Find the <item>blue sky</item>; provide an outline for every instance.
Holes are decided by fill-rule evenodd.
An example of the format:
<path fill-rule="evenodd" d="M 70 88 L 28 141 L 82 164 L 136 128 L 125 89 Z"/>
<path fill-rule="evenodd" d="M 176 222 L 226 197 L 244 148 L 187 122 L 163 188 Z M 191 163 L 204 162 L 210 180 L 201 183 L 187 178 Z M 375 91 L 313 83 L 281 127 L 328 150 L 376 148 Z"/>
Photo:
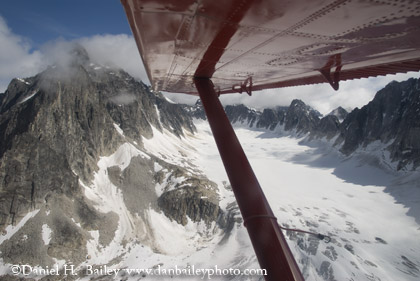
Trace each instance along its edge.
<path fill-rule="evenodd" d="M 11 79 L 18 77 L 30 77 L 43 70 L 63 54 L 63 46 L 73 42 L 77 42 L 86 48 L 92 61 L 101 64 L 122 68 L 136 78 L 149 84 L 141 59 L 126 18 L 124 10 L 119 0 L 8 0 L 0 3 L 0 93 L 5 91 Z M 344 82 L 340 83 L 340 89 L 337 93 L 327 84 L 268 90 L 254 93 L 252 97 L 237 94 L 222 96 L 221 100 L 225 104 L 243 103 L 248 106 L 258 109 L 279 105 L 288 106 L 294 98 L 298 98 L 325 114 L 339 106 L 349 109 L 363 106 L 371 100 L 377 91 L 393 80 L 401 81 L 413 77 L 419 77 L 419 73 L 409 73 Z M 178 102 L 194 103 L 197 98 L 185 95 L 167 93 L 168 98 Z"/>
<path fill-rule="evenodd" d="M 11 1 L 2 1 L 0 13 L 6 20 L 8 25 L 14 33 L 30 39 L 34 47 L 38 47 L 50 40 L 54 40 L 58 37 L 70 40 L 100 34 L 131 34 L 122 5 L 119 0 L 16 0 Z"/>
<path fill-rule="evenodd" d="M 74 42 L 80 43 L 87 49 L 92 60 L 99 63 L 123 68 L 135 77 L 148 83 L 146 75 L 122 5 L 119 0 L 15 0 L 11 1 L 1 1 L 0 8 L 0 93 L 5 91 L 12 78 L 19 77 L 27 77 L 35 75 L 46 68 L 49 64 L 53 64 L 58 57 L 63 56 L 64 45 Z"/>

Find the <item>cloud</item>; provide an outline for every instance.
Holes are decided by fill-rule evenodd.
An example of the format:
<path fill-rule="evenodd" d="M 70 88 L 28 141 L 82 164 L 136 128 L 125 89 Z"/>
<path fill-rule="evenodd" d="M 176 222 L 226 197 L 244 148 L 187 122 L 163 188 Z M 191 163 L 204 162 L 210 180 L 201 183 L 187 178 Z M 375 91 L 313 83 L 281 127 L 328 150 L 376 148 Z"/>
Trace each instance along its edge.
<path fill-rule="evenodd" d="M 105 65 L 119 67 L 123 69 L 136 78 L 141 80 L 147 84 L 150 84 L 134 39 L 133 37 L 125 34 L 118 35 L 97 35 L 92 37 L 82 38 L 77 40 L 80 44 L 86 48 L 92 61 Z"/>
<path fill-rule="evenodd" d="M 31 50 L 31 46 L 28 40 L 20 36 L 13 33 L 8 26 L 5 20 L 0 15 L 0 93 L 4 92 L 12 79 L 18 77 L 26 77 L 34 75 L 40 71 L 44 67 L 43 56 L 38 50 Z"/>
<path fill-rule="evenodd" d="M 135 78 L 139 79 L 148 84 L 150 84 L 138 50 L 133 37 L 125 34 L 113 35 L 109 35 L 97 35 L 90 37 L 84 37 L 69 41 L 60 38 L 45 44 L 40 48 L 42 53 L 49 65 L 58 63 L 66 66 L 68 60 L 71 59 L 70 52 L 76 44 L 85 48 L 91 61 L 101 65 L 112 67 L 122 68 Z"/>
<path fill-rule="evenodd" d="M 90 37 L 84 37 L 69 41 L 61 38 L 48 42 L 43 45 L 37 50 L 33 50 L 29 40 L 12 32 L 4 19 L 0 15 L 0 57 L 0 93 L 4 92 L 12 79 L 18 77 L 24 78 L 35 75 L 43 70 L 49 65 L 58 63 L 63 64 L 69 58 L 68 53 L 69 49 L 77 43 L 83 46 L 87 51 L 91 60 L 99 64 L 122 68 L 134 77 L 141 80 L 147 84 L 150 84 L 136 45 L 135 41 L 133 37 L 125 34 L 113 35 L 98 35 Z"/>
<path fill-rule="evenodd" d="M 127 105 L 132 103 L 137 100 L 137 96 L 131 93 L 125 92 L 126 91 L 122 91 L 113 96 L 109 99 L 110 101 L 117 105 Z"/>

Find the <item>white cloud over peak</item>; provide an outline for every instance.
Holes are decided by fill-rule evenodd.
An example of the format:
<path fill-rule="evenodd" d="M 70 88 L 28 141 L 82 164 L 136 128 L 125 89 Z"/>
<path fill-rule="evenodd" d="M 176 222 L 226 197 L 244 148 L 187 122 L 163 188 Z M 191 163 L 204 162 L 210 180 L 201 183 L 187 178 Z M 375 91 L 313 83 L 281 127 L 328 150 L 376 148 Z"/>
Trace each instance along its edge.
<path fill-rule="evenodd" d="M 0 15 L 0 93 L 5 91 L 11 79 L 18 77 L 25 77 L 35 75 L 43 66 L 43 55 L 37 50 L 31 50 L 31 46 L 28 40 L 20 36 L 13 33 L 8 26 L 5 20 Z"/>
<path fill-rule="evenodd" d="M 18 77 L 24 78 L 35 75 L 43 70 L 49 65 L 54 64 L 58 61 L 65 60 L 68 55 L 69 46 L 78 43 L 86 49 L 92 61 L 104 65 L 122 68 L 134 77 L 143 81 L 147 84 L 150 84 L 143 66 L 135 41 L 133 37 L 125 34 L 113 35 L 98 35 L 90 37 L 84 37 L 70 41 L 60 38 L 46 43 L 37 50 L 34 50 L 29 40 L 14 33 L 8 26 L 5 20 L 0 15 L 0 57 L 0 93 L 4 92 L 12 79 Z"/>
<path fill-rule="evenodd" d="M 91 37 L 82 38 L 77 40 L 88 52 L 91 60 L 98 63 L 110 66 L 119 67 L 123 69 L 136 78 L 141 80 L 147 84 L 150 84 L 134 39 L 133 37 L 125 34 L 118 35 L 98 35 Z"/>

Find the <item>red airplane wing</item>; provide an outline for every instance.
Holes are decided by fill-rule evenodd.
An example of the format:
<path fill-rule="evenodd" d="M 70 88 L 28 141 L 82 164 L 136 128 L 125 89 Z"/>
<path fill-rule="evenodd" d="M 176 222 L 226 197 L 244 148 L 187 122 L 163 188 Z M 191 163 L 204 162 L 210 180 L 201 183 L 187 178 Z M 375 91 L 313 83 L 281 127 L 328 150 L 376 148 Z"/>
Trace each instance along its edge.
<path fill-rule="evenodd" d="M 156 90 L 195 94 L 196 90 L 192 79 L 196 76 L 211 78 L 216 90 L 222 93 L 227 93 L 327 82 L 338 89 L 338 81 L 394 73 L 420 70 L 420 1 L 398 0 L 257 0 L 252 1 L 240 0 L 121 0 L 125 9 L 152 86 Z"/>

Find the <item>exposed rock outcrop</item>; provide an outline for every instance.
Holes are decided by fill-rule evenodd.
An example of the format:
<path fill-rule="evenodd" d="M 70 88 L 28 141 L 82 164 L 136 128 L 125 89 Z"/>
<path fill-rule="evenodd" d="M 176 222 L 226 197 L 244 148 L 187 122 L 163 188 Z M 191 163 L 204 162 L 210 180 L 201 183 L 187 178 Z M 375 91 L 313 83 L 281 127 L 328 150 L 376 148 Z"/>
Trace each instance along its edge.
<path fill-rule="evenodd" d="M 293 100 L 287 111 L 285 125 L 284 129 L 287 131 L 294 130 L 299 134 L 305 134 L 314 130 L 318 124 L 321 116 L 319 112 L 313 109 L 300 100 Z"/>
<path fill-rule="evenodd" d="M 256 127 L 258 128 L 262 128 L 266 129 L 273 130 L 278 126 L 282 126 L 284 124 L 287 114 L 287 107 L 275 107 L 277 108 L 269 109 L 264 109 L 257 122 Z"/>
<path fill-rule="evenodd" d="M 339 107 L 331 111 L 327 116 L 332 115 L 337 117 L 340 122 L 341 122 L 347 117 L 348 113 L 348 111 L 343 108 L 340 105 Z"/>
<path fill-rule="evenodd" d="M 202 219 L 205 223 L 210 224 L 213 222 L 217 222 L 222 213 L 222 212 L 218 204 L 218 200 L 210 200 L 205 190 L 199 187 L 185 186 L 177 189 L 164 192 L 159 198 L 158 202 L 159 206 L 169 218 L 173 219 L 182 225 L 186 225 L 188 221 L 187 217 L 191 219 L 194 222 L 200 222 Z"/>
<path fill-rule="evenodd" d="M 217 192 L 217 185 L 213 182 L 201 176 L 193 175 L 182 168 L 169 165 L 165 165 L 167 168 L 156 173 L 155 178 L 157 182 L 162 185 L 166 182 L 166 187 L 163 191 L 158 200 L 158 205 L 165 215 L 183 225 L 186 225 L 189 219 L 194 222 L 204 221 L 208 226 L 213 222 L 218 222 L 224 214 L 219 206 L 219 197 Z"/>
<path fill-rule="evenodd" d="M 340 137 L 336 143 L 342 143 L 341 150 L 344 154 L 348 155 L 352 153 L 361 146 L 364 147 L 376 141 L 386 144 L 387 149 L 390 153 L 390 160 L 399 162 L 398 169 L 406 166 L 411 162 L 414 168 L 420 165 L 420 122 L 420 88 L 419 79 L 413 79 L 403 82 L 392 82 L 377 93 L 372 101 L 360 109 L 354 109 L 340 125 Z"/>
<path fill-rule="evenodd" d="M 239 124 L 246 125 L 252 128 L 259 117 L 261 113 L 255 110 L 249 108 L 244 105 L 241 104 L 233 106 L 228 104 L 225 108 L 226 115 L 227 115 L 231 123 L 235 124 Z"/>
<path fill-rule="evenodd" d="M 338 134 L 339 130 L 340 122 L 336 115 L 328 115 L 320 119 L 317 125 L 311 132 L 311 138 L 321 138 L 325 137 L 328 140 L 332 139 L 332 138 Z"/>

